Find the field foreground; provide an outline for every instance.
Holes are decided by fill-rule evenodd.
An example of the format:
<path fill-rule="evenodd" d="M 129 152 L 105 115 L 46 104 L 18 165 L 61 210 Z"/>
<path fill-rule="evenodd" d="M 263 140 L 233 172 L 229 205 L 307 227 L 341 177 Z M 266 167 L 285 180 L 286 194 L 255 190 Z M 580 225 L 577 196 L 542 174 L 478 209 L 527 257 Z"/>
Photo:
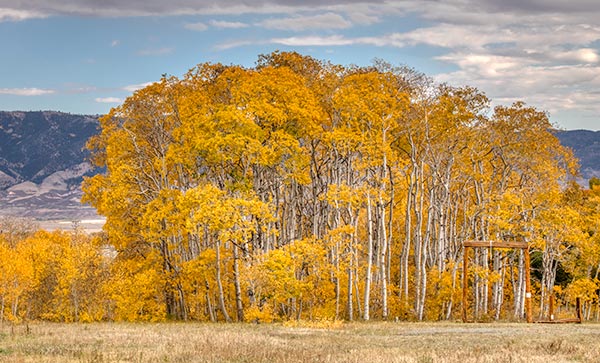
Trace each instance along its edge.
<path fill-rule="evenodd" d="M 381 322 L 377 323 L 321 324 L 298 324 L 291 326 L 276 324 L 210 324 L 188 323 L 138 324 L 104 323 L 90 324 L 66 324 L 32 323 L 28 326 L 4 324 L 0 328 L 0 362 L 398 362 L 600 362 L 600 324 L 571 325 L 519 324 L 405 323 Z"/>

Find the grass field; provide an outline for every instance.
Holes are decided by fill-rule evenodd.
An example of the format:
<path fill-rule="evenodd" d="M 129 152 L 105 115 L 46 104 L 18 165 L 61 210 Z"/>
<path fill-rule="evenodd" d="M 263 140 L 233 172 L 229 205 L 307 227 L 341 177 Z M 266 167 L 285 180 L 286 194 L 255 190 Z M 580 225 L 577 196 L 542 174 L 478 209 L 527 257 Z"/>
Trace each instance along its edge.
<path fill-rule="evenodd" d="M 4 324 L 0 329 L 0 362 L 241 362 L 462 362 L 600 362 L 600 324 L 575 325 L 571 324 L 554 325 L 515 323 L 473 324 L 451 323 L 408 323 L 378 322 L 374 323 L 298 324 L 294 326 L 275 324 L 209 324 L 187 323 L 137 324 L 105 323 L 89 324 L 66 324 L 30 323 L 29 326 Z"/>

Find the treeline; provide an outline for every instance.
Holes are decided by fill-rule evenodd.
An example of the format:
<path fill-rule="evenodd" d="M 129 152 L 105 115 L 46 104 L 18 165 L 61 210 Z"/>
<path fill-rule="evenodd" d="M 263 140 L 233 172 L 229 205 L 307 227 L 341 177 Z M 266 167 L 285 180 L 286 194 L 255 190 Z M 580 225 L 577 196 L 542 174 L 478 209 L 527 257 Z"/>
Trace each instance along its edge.
<path fill-rule="evenodd" d="M 110 300 L 109 282 L 111 261 L 103 254 L 103 247 L 99 243 L 100 239 L 91 237 L 79 230 L 72 232 L 49 232 L 40 230 L 31 221 L 8 217 L 0 217 L 0 323 L 7 321 L 18 321 L 40 319 L 54 321 L 96 321 L 108 318 L 106 305 Z"/>
<path fill-rule="evenodd" d="M 137 92 L 101 119 L 101 133 L 89 141 L 93 162 L 107 172 L 84 181 L 85 199 L 107 218 L 103 234 L 92 243 L 98 249 L 106 243 L 116 249 L 116 256 L 100 255 L 95 286 L 98 312 L 92 319 L 147 320 L 267 321 L 293 319 L 453 319 L 460 316 L 462 243 L 466 240 L 526 240 L 533 254 L 534 298 L 539 315 L 546 313 L 549 294 L 555 294 L 563 306 L 581 296 L 588 319 L 598 312 L 598 276 L 600 260 L 599 220 L 600 190 L 583 190 L 571 181 L 578 167 L 570 151 L 559 144 L 546 114 L 520 102 L 491 109 L 489 100 L 475 88 L 438 85 L 416 71 L 378 61 L 372 67 L 343 67 L 293 53 L 276 53 L 260 56 L 254 68 L 201 63 L 181 78 L 168 77 Z M 521 319 L 524 313 L 525 279 L 523 251 L 481 248 L 471 258 L 469 309 L 478 319 Z M 41 318 L 20 301 L 11 314 Z"/>

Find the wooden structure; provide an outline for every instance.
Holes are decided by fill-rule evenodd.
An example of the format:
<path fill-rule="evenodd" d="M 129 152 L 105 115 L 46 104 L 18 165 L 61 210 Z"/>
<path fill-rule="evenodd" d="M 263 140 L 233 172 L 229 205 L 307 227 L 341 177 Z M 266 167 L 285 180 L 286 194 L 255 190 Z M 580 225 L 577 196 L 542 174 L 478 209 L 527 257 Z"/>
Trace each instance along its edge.
<path fill-rule="evenodd" d="M 463 285 L 462 308 L 462 318 L 463 322 L 467 322 L 468 278 L 468 248 L 496 248 L 521 249 L 524 251 L 525 273 L 525 307 L 526 319 L 528 323 L 533 322 L 532 313 L 530 270 L 530 257 L 528 244 L 526 242 L 512 241 L 465 241 L 463 244 L 464 249 L 463 262 Z"/>
<path fill-rule="evenodd" d="M 583 322 L 583 318 L 581 304 L 581 298 L 579 297 L 576 298 L 576 317 L 574 318 L 559 319 L 555 319 L 554 310 L 554 294 L 550 294 L 549 301 L 549 308 L 547 320 L 535 321 L 538 323 L 576 323 L 580 324 Z"/>

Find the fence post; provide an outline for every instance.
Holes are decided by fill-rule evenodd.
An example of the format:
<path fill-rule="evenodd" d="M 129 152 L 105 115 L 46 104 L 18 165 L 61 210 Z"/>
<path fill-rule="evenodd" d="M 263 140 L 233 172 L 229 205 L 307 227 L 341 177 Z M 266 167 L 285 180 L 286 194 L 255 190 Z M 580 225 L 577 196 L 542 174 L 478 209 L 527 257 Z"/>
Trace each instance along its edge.
<path fill-rule="evenodd" d="M 525 262 L 525 275 L 526 279 L 525 284 L 526 282 L 525 301 L 526 319 L 528 323 L 532 323 L 532 306 L 531 302 L 532 296 L 531 292 L 530 271 L 530 259 L 529 248 L 524 248 Z"/>
<path fill-rule="evenodd" d="M 468 282 L 468 249 L 465 245 L 463 255 L 463 280 L 462 303 L 462 318 L 463 322 L 467 323 L 467 304 Z"/>

